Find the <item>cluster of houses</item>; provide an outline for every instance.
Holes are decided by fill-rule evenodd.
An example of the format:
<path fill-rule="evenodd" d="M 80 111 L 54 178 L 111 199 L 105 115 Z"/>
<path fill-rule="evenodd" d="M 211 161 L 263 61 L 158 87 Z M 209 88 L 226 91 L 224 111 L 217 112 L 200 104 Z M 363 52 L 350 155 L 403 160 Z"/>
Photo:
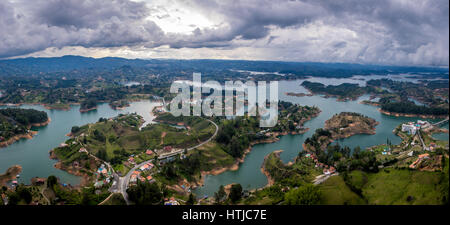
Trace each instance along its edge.
<path fill-rule="evenodd" d="M 389 147 L 384 147 L 383 152 L 382 150 L 382 155 L 391 155 L 391 152 Z"/>
<path fill-rule="evenodd" d="M 414 169 L 424 160 L 428 159 L 429 158 L 429 154 L 427 153 L 419 155 L 417 160 L 412 163 L 409 167 L 409 168 Z"/>
<path fill-rule="evenodd" d="M 97 180 L 94 185 L 96 188 L 100 188 L 104 185 L 108 184 L 113 180 L 111 171 L 108 170 L 104 164 L 101 164 L 101 165 L 97 170 L 95 173 L 96 177 L 96 181 Z"/>
<path fill-rule="evenodd" d="M 170 199 L 166 198 L 165 197 L 164 202 L 165 200 L 164 205 L 180 205 L 178 201 L 174 199 L 176 198 L 172 197 Z"/>
<path fill-rule="evenodd" d="M 146 163 L 133 172 L 130 178 L 130 183 L 132 184 L 136 184 L 138 179 L 142 182 L 148 182 L 152 183 L 155 182 L 155 181 L 151 175 L 145 176 L 140 175 L 145 172 L 150 171 L 154 166 L 154 164 L 152 163 Z"/>
<path fill-rule="evenodd" d="M 319 162 L 317 158 L 314 154 L 309 153 L 304 156 L 307 158 L 311 158 L 315 163 L 315 167 L 318 168 L 322 168 L 323 170 L 323 174 L 328 175 L 334 174 L 336 171 L 335 167 L 326 165 L 327 164 L 321 163 Z"/>
<path fill-rule="evenodd" d="M 427 121 L 418 120 L 416 123 L 412 122 L 407 122 L 409 123 L 402 124 L 402 132 L 406 132 L 411 135 L 415 135 L 417 131 L 421 129 L 422 128 L 427 128 L 431 126 L 431 124 Z"/>

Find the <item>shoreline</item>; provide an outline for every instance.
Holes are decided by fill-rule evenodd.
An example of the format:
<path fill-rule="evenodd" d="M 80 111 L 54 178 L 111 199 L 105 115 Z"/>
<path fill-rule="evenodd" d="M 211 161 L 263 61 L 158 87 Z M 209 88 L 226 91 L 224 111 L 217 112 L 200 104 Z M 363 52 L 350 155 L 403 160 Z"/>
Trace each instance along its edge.
<path fill-rule="evenodd" d="M 252 142 L 248 148 L 244 150 L 243 154 L 241 158 L 236 159 L 234 163 L 228 166 L 223 167 L 210 170 L 211 171 L 201 171 L 201 176 L 200 180 L 190 182 L 191 186 L 196 188 L 205 186 L 204 185 L 204 180 L 207 175 L 211 175 L 216 176 L 228 171 L 235 171 L 239 169 L 241 164 L 245 162 L 245 159 L 248 153 L 250 153 L 254 145 L 261 144 L 267 144 L 274 143 L 280 140 L 278 137 L 288 135 L 297 135 L 302 134 L 308 131 L 309 127 L 302 132 L 288 132 L 276 133 L 269 139 L 257 141 Z"/>
<path fill-rule="evenodd" d="M 221 168 L 217 168 L 209 171 L 201 171 L 200 180 L 190 182 L 191 186 L 196 188 L 204 186 L 204 180 L 207 175 L 211 175 L 215 176 L 228 171 L 235 171 L 239 169 L 241 163 L 245 163 L 245 158 L 251 151 L 254 145 L 261 144 L 267 144 L 274 143 L 280 140 L 279 136 L 280 137 L 287 135 L 298 135 L 306 133 L 311 128 L 304 128 L 303 130 L 296 132 L 297 131 L 287 132 L 289 131 L 281 132 L 274 132 L 272 136 L 268 139 L 255 141 L 250 143 L 248 148 L 244 150 L 242 157 L 235 160 L 235 163 Z M 317 113 L 314 114 L 307 118 L 301 119 L 300 123 L 304 124 L 305 122 L 310 120 L 315 117 L 316 117 L 323 111 L 319 109 Z"/>
<path fill-rule="evenodd" d="M 414 114 L 400 113 L 390 112 L 383 110 L 380 108 L 378 108 L 378 111 L 383 114 L 391 116 L 400 117 L 417 117 L 425 119 L 439 119 L 446 118 L 449 116 L 447 115 L 428 115 Z"/>
<path fill-rule="evenodd" d="M 81 113 L 85 113 L 91 111 L 97 110 L 97 106 L 94 107 L 85 109 L 81 109 L 80 107 L 79 111 Z"/>
<path fill-rule="evenodd" d="M 272 154 L 276 155 L 274 156 L 280 158 L 280 154 L 284 151 L 282 150 L 277 150 L 271 153 L 270 153 L 264 157 L 263 163 L 261 167 L 261 172 L 267 177 L 267 181 L 268 181 L 267 185 L 262 188 L 264 188 L 272 186 L 275 182 L 275 180 L 271 177 L 270 173 L 266 170 L 265 165 L 268 158 L 271 154 Z"/>
<path fill-rule="evenodd" d="M 375 102 L 364 100 L 365 101 L 360 101 L 359 104 L 369 105 L 379 107 L 380 105 L 380 104 Z"/>
<path fill-rule="evenodd" d="M 19 107 L 23 105 L 39 105 L 43 107 L 48 110 L 55 110 L 68 111 L 72 109 L 72 106 L 79 105 L 82 103 L 78 102 L 67 103 L 67 106 L 60 107 L 58 106 L 52 106 L 51 104 L 47 104 L 38 102 L 23 102 L 21 103 L 0 103 L 0 106 L 13 107 Z M 154 100 L 146 98 L 141 98 L 143 99 L 133 99 L 127 100 L 129 99 L 122 99 L 131 103 L 132 102 L 137 102 L 146 100 L 150 100 L 152 102 L 157 102 L 161 100 Z M 129 103 L 127 106 L 119 107 L 115 108 L 110 105 L 111 109 L 116 110 L 121 110 L 125 109 L 131 105 Z M 109 103 L 105 101 L 99 101 L 98 103 Z M 91 111 L 95 109 L 91 109 L 87 111 L 84 112 L 86 112 Z"/>
<path fill-rule="evenodd" d="M 330 94 L 323 92 L 325 93 L 317 92 L 313 92 L 309 89 L 303 86 L 311 95 L 312 96 L 318 96 L 328 99 L 329 98 L 336 98 L 337 103 L 338 102 L 342 102 L 355 101 L 360 98 L 360 97 L 364 95 L 364 94 L 359 95 L 355 97 L 344 97 L 337 95 Z M 319 96 L 321 95 L 323 95 L 324 96 Z M 307 96 L 309 96 L 308 94 Z"/>
<path fill-rule="evenodd" d="M 64 166 L 62 162 L 56 155 L 54 152 L 53 148 L 52 150 L 49 151 L 49 158 L 53 160 L 57 160 L 57 162 L 52 166 L 55 168 L 63 171 L 75 176 L 80 177 L 81 181 L 80 183 L 74 186 L 73 187 L 78 189 L 88 184 L 89 183 L 89 179 L 90 177 L 85 173 L 80 172 L 80 170 L 75 169 L 74 170 L 72 166 Z"/>
<path fill-rule="evenodd" d="M 242 157 L 236 159 L 234 163 L 224 167 L 214 169 L 207 171 L 201 171 L 201 173 L 200 180 L 198 180 L 190 182 L 191 188 L 192 186 L 194 190 L 195 189 L 199 187 L 203 187 L 205 178 L 207 175 L 211 175 L 215 176 L 223 173 L 229 171 L 235 171 L 239 169 L 241 164 L 245 162 L 245 158 L 247 154 L 251 152 L 253 146 L 259 144 L 266 144 L 273 143 L 279 141 L 279 138 L 275 137 L 273 137 L 270 139 L 263 140 L 251 142 L 249 147 L 248 148 L 244 150 Z"/>
<path fill-rule="evenodd" d="M 6 172 L 2 174 L 0 174 L 0 185 L 2 186 L 6 186 L 6 182 L 7 183 L 17 178 L 15 177 L 22 172 L 22 167 L 19 165 L 14 165 L 12 166 L 6 170 Z"/>
<path fill-rule="evenodd" d="M 0 142 L 0 148 L 4 148 L 22 139 L 31 139 L 39 132 L 37 131 L 30 130 L 32 126 L 33 127 L 40 127 L 47 126 L 51 121 L 50 117 L 48 117 L 48 120 L 44 122 L 40 123 L 36 123 L 32 124 L 27 127 L 30 131 L 24 134 L 18 134 L 2 142 Z"/>

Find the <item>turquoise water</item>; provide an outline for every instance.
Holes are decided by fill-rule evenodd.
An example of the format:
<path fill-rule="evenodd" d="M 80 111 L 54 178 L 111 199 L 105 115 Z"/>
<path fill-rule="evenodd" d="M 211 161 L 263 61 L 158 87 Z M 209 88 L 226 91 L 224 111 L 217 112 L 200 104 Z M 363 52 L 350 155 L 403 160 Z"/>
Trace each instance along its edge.
<path fill-rule="evenodd" d="M 303 105 L 318 106 L 322 111 L 319 116 L 305 123 L 310 130 L 304 134 L 296 135 L 289 135 L 281 137 L 279 142 L 267 144 L 261 144 L 255 145 L 250 153 L 246 156 L 245 160 L 236 171 L 228 171 L 215 176 L 211 175 L 206 175 L 204 186 L 196 189 L 194 192 L 201 198 L 205 195 L 212 196 L 218 189 L 220 185 L 226 185 L 232 183 L 240 183 L 244 189 L 253 189 L 262 187 L 267 184 L 267 179 L 260 169 L 266 155 L 276 150 L 283 150 L 281 157 L 282 161 L 286 163 L 293 160 L 302 149 L 302 144 L 307 137 L 311 137 L 317 128 L 322 128 L 326 120 L 332 117 L 334 114 L 342 112 L 358 112 L 373 118 L 380 123 L 376 128 L 376 135 L 357 135 L 337 141 L 342 145 L 353 148 L 357 146 L 364 148 L 384 143 L 386 143 L 387 137 L 394 144 L 400 143 L 401 139 L 392 133 L 393 129 L 403 122 L 414 121 L 421 118 L 413 118 L 386 116 L 380 113 L 376 107 L 357 103 L 370 97 L 366 95 L 356 101 L 342 102 L 337 102 L 335 98 L 323 98 L 319 96 L 312 96 L 298 97 L 285 95 L 286 92 L 305 92 L 306 90 L 299 85 L 303 82 L 299 80 L 297 81 L 279 81 L 279 96 L 280 100 L 289 101 Z"/>
<path fill-rule="evenodd" d="M 449 133 L 436 133 L 431 136 L 434 138 L 440 140 L 449 141 Z M 449 128 L 449 123 L 444 124 L 446 125 L 441 126 L 441 128 L 444 128 L 448 130 Z"/>
<path fill-rule="evenodd" d="M 285 92 L 308 92 L 300 85 L 303 81 L 279 81 L 279 100 L 289 101 L 303 105 L 318 106 L 322 111 L 319 116 L 305 123 L 310 130 L 304 134 L 298 135 L 289 135 L 281 137 L 279 142 L 268 144 L 255 145 L 237 171 L 230 171 L 214 176 L 210 175 L 205 178 L 205 186 L 193 191 L 201 197 L 206 194 L 210 196 L 217 191 L 220 185 L 226 185 L 232 183 L 241 183 L 245 189 L 251 189 L 263 187 L 267 184 L 267 178 L 261 173 L 260 168 L 266 155 L 276 150 L 284 150 L 280 158 L 286 163 L 293 160 L 302 149 L 301 145 L 307 137 L 311 136 L 317 128 L 323 127 L 325 121 L 335 114 L 343 111 L 358 112 L 373 118 L 381 123 L 376 128 L 376 135 L 358 135 L 339 141 L 340 145 L 346 145 L 352 148 L 358 146 L 363 148 L 383 143 L 389 138 L 395 144 L 401 142 L 400 138 L 393 134 L 392 130 L 401 123 L 409 121 L 414 121 L 419 118 L 392 117 L 384 115 L 378 112 L 377 107 L 357 103 L 370 97 L 366 95 L 361 97 L 358 101 L 338 102 L 333 98 L 323 98 L 319 96 L 304 97 L 286 96 Z M 0 174 L 13 165 L 20 165 L 24 168 L 18 181 L 29 184 L 32 177 L 47 177 L 55 174 L 63 182 L 75 185 L 80 182 L 80 178 L 53 167 L 56 161 L 49 159 L 49 151 L 69 138 L 64 135 L 68 133 L 72 126 L 96 122 L 101 117 L 107 118 L 116 116 L 120 113 L 137 112 L 149 123 L 152 119 L 151 110 L 157 103 L 146 101 L 131 103 L 131 106 L 123 110 L 113 110 L 106 104 L 100 104 L 97 110 L 86 113 L 79 113 L 79 106 L 74 106 L 70 111 L 48 110 L 38 105 L 24 105 L 23 108 L 31 108 L 46 111 L 52 120 L 48 126 L 37 128 L 38 133 L 32 140 L 21 140 L 5 148 L 0 148 Z M 315 82 L 330 83 L 329 78 L 314 78 Z M 448 133 L 447 136 L 440 137 L 448 140 Z M 359 79 L 354 83 L 360 83 Z"/>
<path fill-rule="evenodd" d="M 33 128 L 33 130 L 37 130 L 39 133 L 30 140 L 21 140 L 5 148 L 0 148 L 0 173 L 4 173 L 8 168 L 14 165 L 22 165 L 22 172 L 18 181 L 21 183 L 29 184 L 32 177 L 47 177 L 50 175 L 54 175 L 60 178 L 62 182 L 74 185 L 79 184 L 81 178 L 52 167 L 57 161 L 49 159 L 49 151 L 69 138 L 65 135 L 70 132 L 71 127 L 76 125 L 78 126 L 95 122 L 101 117 L 107 118 L 116 116 L 120 113 L 135 112 L 143 116 L 146 121 L 152 120 L 151 111 L 153 107 L 158 104 L 147 101 L 142 102 L 133 102 L 130 107 L 123 110 L 112 110 L 107 103 L 99 104 L 97 110 L 84 113 L 79 113 L 79 106 L 75 105 L 69 111 L 53 110 L 48 110 L 39 105 L 25 105 L 20 108 L 31 108 L 39 110 L 46 111 L 51 119 L 51 123 L 45 127 Z"/>

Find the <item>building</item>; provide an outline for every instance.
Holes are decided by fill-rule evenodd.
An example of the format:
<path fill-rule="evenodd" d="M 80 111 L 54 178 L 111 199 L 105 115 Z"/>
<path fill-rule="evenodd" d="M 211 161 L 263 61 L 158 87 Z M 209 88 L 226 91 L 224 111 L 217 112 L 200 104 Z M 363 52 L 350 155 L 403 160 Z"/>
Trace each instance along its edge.
<path fill-rule="evenodd" d="M 83 147 L 79 149 L 79 152 L 82 153 L 88 153 L 88 150 L 87 152 L 86 148 Z"/>
<path fill-rule="evenodd" d="M 410 134 L 411 135 L 415 135 L 417 131 L 418 128 L 413 123 L 410 123 L 406 124 L 402 124 L 402 132 L 406 132 Z"/>
<path fill-rule="evenodd" d="M 419 155 L 417 160 L 410 165 L 409 168 L 414 169 L 425 159 L 428 159 L 429 158 L 429 154 L 427 153 Z"/>
<path fill-rule="evenodd" d="M 179 201 L 176 201 L 174 197 L 171 197 L 170 200 L 165 201 L 164 205 L 181 205 L 177 202 Z"/>
<path fill-rule="evenodd" d="M 132 174 L 130 178 L 130 183 L 136 183 L 137 181 L 137 175 L 136 174 Z"/>
<path fill-rule="evenodd" d="M 150 169 L 151 169 L 149 165 L 147 164 L 145 164 L 139 168 L 141 171 L 146 171 Z"/>
<path fill-rule="evenodd" d="M 95 181 L 95 185 L 94 183 L 95 188 L 99 188 L 103 186 L 104 184 L 105 183 L 101 180 L 96 182 Z"/>

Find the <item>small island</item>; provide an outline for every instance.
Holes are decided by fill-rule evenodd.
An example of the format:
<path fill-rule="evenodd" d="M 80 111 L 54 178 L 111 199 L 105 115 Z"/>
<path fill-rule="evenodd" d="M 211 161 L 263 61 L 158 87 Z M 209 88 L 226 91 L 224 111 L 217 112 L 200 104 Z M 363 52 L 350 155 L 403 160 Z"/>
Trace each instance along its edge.
<path fill-rule="evenodd" d="M 80 106 L 80 110 L 79 111 L 83 113 L 86 112 L 92 111 L 97 109 L 97 101 L 96 101 L 93 99 L 88 99 L 86 100 L 81 102 Z"/>
<path fill-rule="evenodd" d="M 308 93 L 301 93 L 287 92 L 288 93 L 284 93 L 288 96 L 303 97 L 308 96 L 312 96 L 314 95 L 310 93 L 306 94 Z"/>
<path fill-rule="evenodd" d="M 325 128 L 331 132 L 334 139 L 338 139 L 345 138 L 358 134 L 375 134 L 375 126 L 380 123 L 373 119 L 358 113 L 350 112 L 341 112 L 340 114 L 336 114 L 330 119 L 325 122 Z"/>

